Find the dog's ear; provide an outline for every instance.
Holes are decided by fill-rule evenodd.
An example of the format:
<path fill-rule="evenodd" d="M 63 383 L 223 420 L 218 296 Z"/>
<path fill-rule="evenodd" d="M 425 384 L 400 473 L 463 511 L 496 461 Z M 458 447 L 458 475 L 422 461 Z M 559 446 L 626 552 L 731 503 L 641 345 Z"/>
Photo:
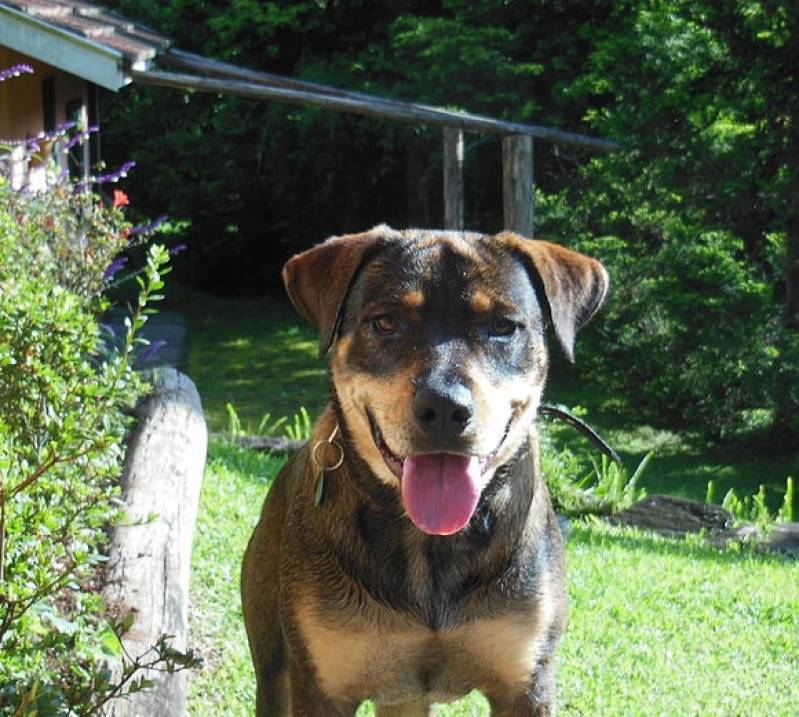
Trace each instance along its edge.
<path fill-rule="evenodd" d="M 382 225 L 367 232 L 339 237 L 331 237 L 322 243 L 292 257 L 284 266 L 282 274 L 287 293 L 298 312 L 316 326 L 320 333 L 319 355 L 323 356 L 329 349 L 335 337 L 349 288 L 364 261 L 393 231 Z"/>
<path fill-rule="evenodd" d="M 591 318 L 603 302 L 609 287 L 609 278 L 606 270 L 599 261 L 556 244 L 538 240 L 531 240 L 509 232 L 505 232 L 497 236 L 526 262 L 538 294 L 543 293 L 548 305 L 549 314 L 559 340 L 569 360 L 574 361 L 574 341 L 577 330 Z"/>

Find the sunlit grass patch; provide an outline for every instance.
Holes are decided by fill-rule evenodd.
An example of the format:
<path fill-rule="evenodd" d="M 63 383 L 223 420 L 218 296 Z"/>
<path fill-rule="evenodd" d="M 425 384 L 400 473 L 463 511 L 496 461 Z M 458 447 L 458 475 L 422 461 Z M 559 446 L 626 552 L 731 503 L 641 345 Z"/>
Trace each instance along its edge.
<path fill-rule="evenodd" d="M 194 715 L 224 715 L 228 717 L 251 717 L 254 703 L 254 681 L 240 604 L 239 591 L 240 563 L 268 487 L 285 459 L 235 448 L 222 441 L 213 441 L 209 447 L 209 454 L 202 491 L 198 522 L 194 542 L 190 594 L 190 644 L 201 652 L 205 660 L 204 668 L 190 677 L 189 714 Z"/>
<path fill-rule="evenodd" d="M 571 717 L 601 715 L 605 717 L 693 715 L 700 717 L 792 717 L 799 712 L 799 590 L 799 563 L 732 550 L 720 551 L 700 545 L 697 541 L 673 541 L 593 523 L 574 523 L 567 547 L 570 623 L 558 654 L 559 714 Z M 239 564 L 269 484 L 284 460 L 213 441 L 202 494 L 193 565 L 191 640 L 206 656 L 206 669 L 191 677 L 189 714 L 193 717 L 251 717 L 254 703 L 254 679 L 242 620 L 239 595 Z M 441 717 L 483 717 L 489 715 L 484 699 L 476 694 L 440 711 Z M 358 716 L 372 715 L 371 707 L 364 706 Z"/>
<path fill-rule="evenodd" d="M 233 404 L 245 431 L 253 431 L 267 412 L 276 417 L 294 415 L 301 406 L 306 406 L 314 417 L 323 408 L 327 395 L 327 363 L 318 357 L 318 346 L 314 329 L 299 318 L 286 303 L 265 299 L 228 299 L 213 297 L 180 287 L 175 303 L 187 315 L 189 359 L 187 369 L 199 389 L 210 431 L 224 430 L 227 419 L 226 404 Z"/>

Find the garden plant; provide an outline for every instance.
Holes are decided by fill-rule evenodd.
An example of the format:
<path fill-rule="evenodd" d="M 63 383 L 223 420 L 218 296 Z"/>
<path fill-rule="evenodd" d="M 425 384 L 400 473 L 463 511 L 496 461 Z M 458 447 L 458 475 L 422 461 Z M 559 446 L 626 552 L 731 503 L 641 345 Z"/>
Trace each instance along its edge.
<path fill-rule="evenodd" d="M 92 186 L 74 183 L 52 164 L 47 190 L 14 189 L 6 174 L 0 172 L 0 715 L 11 717 L 67 717 L 99 714 L 108 701 L 148 687 L 142 667 L 177 671 L 193 663 L 193 657 L 173 651 L 164 637 L 144 655 L 126 655 L 119 638 L 135 617 L 104 603 L 101 595 L 108 527 L 125 517 L 118 499 L 118 483 L 133 406 L 148 386 L 133 368 L 136 355 L 148 350 L 147 341 L 136 335 L 161 297 L 162 278 L 169 270 L 169 250 L 158 244 L 148 245 L 149 228 L 132 226 L 124 214 L 128 196 L 118 188 L 101 197 L 131 166 L 94 176 Z M 136 272 L 137 289 L 121 337 L 116 337 L 101 319 L 112 304 L 106 295 L 129 254 L 138 251 L 142 265 Z M 66 125 L 50 136 L 24 143 L 30 157 L 52 143 L 58 152 L 87 137 L 85 129 Z M 1 80 L 31 69 L 21 65 L 2 73 Z"/>

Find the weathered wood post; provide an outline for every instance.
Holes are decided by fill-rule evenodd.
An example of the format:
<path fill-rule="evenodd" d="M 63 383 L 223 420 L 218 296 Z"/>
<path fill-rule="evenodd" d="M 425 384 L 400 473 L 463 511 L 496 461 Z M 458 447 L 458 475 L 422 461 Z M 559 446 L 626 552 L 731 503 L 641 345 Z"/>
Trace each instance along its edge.
<path fill-rule="evenodd" d="M 444 181 L 444 223 L 446 229 L 464 230 L 464 185 L 463 178 L 464 144 L 463 130 L 456 127 L 444 127 L 443 131 L 444 147 L 444 159 L 443 163 Z"/>
<path fill-rule="evenodd" d="M 152 374 L 153 393 L 137 407 L 138 424 L 129 444 L 121 484 L 121 497 L 126 505 L 127 520 L 112 528 L 105 594 L 108 604 L 122 616 L 132 611 L 135 619 L 132 628 L 121 638 L 126 650 L 133 658 L 142 655 L 164 634 L 173 635 L 172 646 L 185 651 L 188 631 L 188 597 L 191 550 L 207 447 L 207 430 L 197 390 L 189 378 L 171 368 L 160 368 Z M 112 701 L 104 714 L 108 717 L 181 717 L 185 715 L 186 673 L 149 672 L 143 676 L 155 683 L 153 688 L 135 694 L 127 699 Z"/>
<path fill-rule="evenodd" d="M 533 172 L 533 138 L 529 135 L 510 135 L 503 137 L 503 209 L 504 229 L 513 231 L 527 237 L 532 237 L 534 230 L 534 217 L 533 194 L 534 181 Z"/>

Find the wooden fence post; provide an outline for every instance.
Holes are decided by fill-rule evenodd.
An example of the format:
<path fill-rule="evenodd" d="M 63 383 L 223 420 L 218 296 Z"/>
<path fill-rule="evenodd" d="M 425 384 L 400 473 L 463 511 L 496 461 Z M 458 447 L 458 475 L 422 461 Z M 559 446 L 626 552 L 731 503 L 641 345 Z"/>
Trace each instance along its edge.
<path fill-rule="evenodd" d="M 510 135 L 503 137 L 503 209 L 504 229 L 516 232 L 526 237 L 532 238 L 534 230 L 534 217 L 533 194 L 534 183 L 533 170 L 533 138 L 529 135 Z"/>
<path fill-rule="evenodd" d="M 197 389 L 188 377 L 171 368 L 158 368 L 150 376 L 154 392 L 137 406 L 138 423 L 129 443 L 121 483 L 121 498 L 126 505 L 126 519 L 112 528 L 104 594 L 109 606 L 121 616 L 133 612 L 135 619 L 130 630 L 121 637 L 126 650 L 133 658 L 145 654 L 163 634 L 173 635 L 170 645 L 183 652 L 187 648 L 189 575 L 194 531 L 207 448 L 207 430 Z M 137 692 L 129 698 L 111 701 L 103 714 L 107 717 L 183 717 L 186 713 L 187 676 L 185 672 L 170 673 L 151 670 L 140 675 L 154 683 L 151 689 Z"/>
<path fill-rule="evenodd" d="M 455 127 L 444 127 L 443 131 L 444 145 L 444 159 L 443 163 L 444 181 L 444 224 L 447 229 L 464 230 L 464 187 L 463 178 L 464 144 L 463 130 Z"/>

